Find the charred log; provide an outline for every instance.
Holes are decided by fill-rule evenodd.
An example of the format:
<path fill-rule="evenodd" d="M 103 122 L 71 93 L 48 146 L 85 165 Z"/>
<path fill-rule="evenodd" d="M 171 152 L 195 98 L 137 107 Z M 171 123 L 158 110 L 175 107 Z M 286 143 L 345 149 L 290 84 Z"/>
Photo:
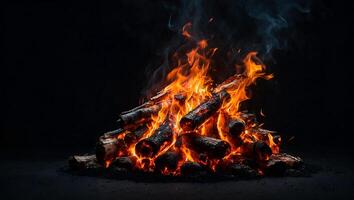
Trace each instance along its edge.
<path fill-rule="evenodd" d="M 69 166 L 72 170 L 87 171 L 93 171 L 98 170 L 103 168 L 102 165 L 98 164 L 97 160 L 95 155 L 85 155 L 81 156 L 75 155 L 76 156 L 71 156 L 68 161 L 69 162 Z"/>
<path fill-rule="evenodd" d="M 245 123 L 243 121 L 236 119 L 231 119 L 228 124 L 229 132 L 229 133 L 231 136 L 236 138 L 240 136 L 240 135 L 245 129 Z"/>
<path fill-rule="evenodd" d="M 162 102 L 164 97 L 170 93 L 170 91 L 164 90 L 158 92 L 155 96 L 151 97 L 148 101 L 130 110 L 122 112 L 119 117 L 117 121 L 120 127 L 129 128 L 132 126 L 134 127 L 134 124 L 138 124 L 144 122 L 144 121 L 148 121 L 150 116 L 157 113 L 161 108 L 163 102 Z"/>
<path fill-rule="evenodd" d="M 188 148 L 198 153 L 202 154 L 202 153 L 207 155 L 209 159 L 210 158 L 213 159 L 218 158 L 222 158 L 229 153 L 231 148 L 229 144 L 226 142 L 222 140 L 210 137 L 203 136 L 193 133 L 188 133 L 184 135 L 183 136 L 183 144 Z"/>
<path fill-rule="evenodd" d="M 113 160 L 114 158 L 120 154 L 124 154 L 125 153 L 123 152 L 127 150 L 124 140 L 115 138 L 115 137 L 110 138 L 100 137 L 99 140 L 96 145 L 96 155 L 98 163 L 105 165 L 105 162 Z M 121 150 L 122 152 L 119 151 Z"/>
<path fill-rule="evenodd" d="M 136 152 L 139 156 L 146 157 L 152 157 L 156 155 L 162 147 L 171 143 L 173 139 L 173 131 L 171 125 L 169 121 L 165 121 L 157 130 L 155 130 L 153 134 L 149 137 L 138 142 L 135 147 Z"/>
<path fill-rule="evenodd" d="M 247 165 L 243 163 L 240 163 L 225 161 L 221 162 L 220 162 L 217 167 L 217 172 L 223 174 L 227 174 L 231 175 L 235 177 L 242 178 L 255 178 L 259 175 L 258 174 L 254 169 Z"/>
<path fill-rule="evenodd" d="M 133 157 L 116 157 L 111 163 L 109 167 L 109 169 L 112 173 L 117 174 L 125 173 L 133 171 L 136 161 L 137 160 Z"/>
<path fill-rule="evenodd" d="M 257 160 L 259 161 L 263 161 L 268 159 L 272 154 L 272 150 L 271 149 L 265 142 L 261 141 L 256 141 L 258 142 L 249 143 L 245 143 L 241 146 L 242 152 L 244 155 Z"/>
<path fill-rule="evenodd" d="M 175 96 L 174 94 L 174 99 L 180 103 L 181 104 L 185 102 L 186 98 L 187 97 L 181 94 L 176 94 Z"/>
<path fill-rule="evenodd" d="M 199 164 L 195 162 L 187 161 L 181 167 L 181 175 L 186 176 L 198 176 L 206 172 L 204 168 Z"/>
<path fill-rule="evenodd" d="M 244 131 L 245 129 L 245 122 L 241 120 L 237 119 L 230 119 L 227 124 L 226 123 L 227 128 L 225 128 L 227 133 L 228 133 L 227 137 L 229 141 L 230 141 L 233 146 L 237 147 L 241 145 L 242 144 L 242 140 L 240 136 Z"/>
<path fill-rule="evenodd" d="M 129 132 L 124 136 L 124 140 L 126 145 L 129 146 L 134 143 L 136 142 L 141 138 L 142 138 L 144 134 L 148 131 L 148 127 L 146 125 L 142 125 L 140 126 L 136 129 L 133 131 Z"/>
<path fill-rule="evenodd" d="M 176 152 L 169 151 L 161 155 L 155 160 L 155 164 L 156 170 L 161 172 L 166 169 L 170 171 L 176 169 L 178 165 L 178 162 L 180 158 L 179 154 Z"/>
<path fill-rule="evenodd" d="M 225 91 L 223 90 L 218 93 L 214 94 L 211 98 L 198 106 L 187 114 L 181 119 L 180 124 L 183 130 L 185 131 L 189 131 L 193 130 L 198 127 L 210 117 L 215 113 L 216 113 L 222 104 L 223 100 L 227 99 L 231 96 Z"/>
<path fill-rule="evenodd" d="M 296 169 L 300 167 L 303 163 L 302 159 L 301 158 L 289 155 L 289 154 L 282 153 L 280 154 L 276 154 L 272 155 L 269 159 L 265 164 L 264 169 L 265 174 L 273 176 L 280 176 L 284 175 L 287 170 L 290 169 Z"/>
<path fill-rule="evenodd" d="M 103 137 L 108 138 L 115 137 L 119 135 L 124 133 L 125 132 L 124 129 L 120 128 L 119 129 L 107 132 L 103 134 Z"/>
<path fill-rule="evenodd" d="M 236 75 L 230 77 L 220 84 L 214 89 L 214 92 L 219 92 L 226 89 L 227 91 L 227 89 L 236 88 L 240 85 L 241 81 L 244 80 L 245 77 L 244 76 L 240 74 L 236 74 Z"/>
<path fill-rule="evenodd" d="M 278 135 L 273 135 L 273 142 L 278 145 L 280 145 L 281 141 L 281 137 Z"/>
<path fill-rule="evenodd" d="M 118 120 L 117 121 L 121 127 L 128 128 L 135 127 L 135 126 L 148 121 L 150 120 L 151 115 L 157 114 L 158 112 L 161 108 L 162 104 L 161 103 L 159 104 L 155 104 L 147 107 L 143 107 L 138 109 L 134 109 L 128 112 L 125 112 L 120 115 Z"/>
<path fill-rule="evenodd" d="M 246 122 L 246 124 L 252 124 L 257 122 L 256 115 L 251 113 L 246 112 L 242 112 L 244 113 L 241 113 L 240 118 Z"/>
<path fill-rule="evenodd" d="M 271 135 L 273 138 L 273 142 L 276 144 L 280 144 L 280 141 L 281 139 L 279 135 L 272 136 L 277 133 L 277 132 L 264 129 L 260 128 L 252 128 L 251 131 L 261 140 L 265 142 L 267 142 L 271 139 L 269 135 Z"/>

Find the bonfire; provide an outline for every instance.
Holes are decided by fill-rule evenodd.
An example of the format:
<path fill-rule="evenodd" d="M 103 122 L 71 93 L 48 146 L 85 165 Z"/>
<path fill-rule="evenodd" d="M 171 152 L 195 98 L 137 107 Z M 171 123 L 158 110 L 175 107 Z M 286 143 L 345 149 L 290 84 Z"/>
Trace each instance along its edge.
<path fill-rule="evenodd" d="M 78 170 L 97 169 L 113 171 L 119 173 L 133 174 L 138 172 L 151 173 L 167 176 L 191 176 L 203 174 L 224 174 L 241 177 L 250 177 L 268 175 L 283 175 L 292 170 L 299 169 L 302 163 L 301 158 L 280 152 L 281 138 L 276 132 L 262 128 L 263 124 L 257 121 L 255 113 L 248 112 L 246 108 L 240 107 L 241 103 L 251 98 L 250 87 L 259 79 L 271 80 L 274 76 L 265 72 L 266 67 L 258 56 L 256 52 L 250 52 L 245 55 L 238 67 L 237 73 L 217 85 L 210 76 L 212 59 L 218 48 L 209 48 L 207 39 L 195 40 L 190 32 L 192 24 L 188 22 L 181 31 L 187 42 L 194 44 L 182 54 L 176 52 L 174 56 L 178 61 L 177 65 L 169 72 L 164 81 L 164 87 L 147 101 L 137 107 L 121 113 L 118 120 L 118 129 L 103 134 L 97 142 L 95 155 L 88 155 L 74 156 L 69 159 L 70 166 L 74 169 Z"/>

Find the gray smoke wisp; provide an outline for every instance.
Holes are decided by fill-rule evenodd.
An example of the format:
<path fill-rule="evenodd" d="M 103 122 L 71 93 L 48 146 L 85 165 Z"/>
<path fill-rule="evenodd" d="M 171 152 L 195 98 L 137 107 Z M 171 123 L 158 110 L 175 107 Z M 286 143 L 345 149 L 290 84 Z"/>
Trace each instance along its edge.
<path fill-rule="evenodd" d="M 144 91 L 144 96 L 149 96 L 161 88 L 164 79 L 168 72 L 174 67 L 171 55 L 185 46 L 186 41 L 181 35 L 181 28 L 188 22 L 192 23 L 191 33 L 193 36 L 193 40 L 208 39 L 211 45 L 219 48 L 220 58 L 217 65 L 227 68 L 233 67 L 232 63 L 237 61 L 237 57 L 241 57 L 250 51 L 257 51 L 262 59 L 267 60 L 272 60 L 273 51 L 287 48 L 287 43 L 291 34 L 296 30 L 295 21 L 305 13 L 309 13 L 310 2 L 303 0 L 225 0 L 221 1 L 213 0 L 185 0 L 173 5 L 170 1 L 165 1 L 165 7 L 171 13 L 170 18 L 166 27 L 174 33 L 174 35 L 164 49 L 159 54 L 162 60 L 160 67 L 148 66 L 147 71 L 149 81 Z M 227 69 L 223 71 L 231 70 Z"/>

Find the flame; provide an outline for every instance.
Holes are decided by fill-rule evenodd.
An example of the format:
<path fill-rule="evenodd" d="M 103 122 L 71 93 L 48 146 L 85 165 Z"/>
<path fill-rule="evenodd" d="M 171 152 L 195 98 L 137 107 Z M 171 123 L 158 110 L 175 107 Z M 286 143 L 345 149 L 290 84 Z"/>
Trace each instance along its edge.
<path fill-rule="evenodd" d="M 190 30 L 192 26 L 192 24 L 193 23 L 189 22 L 185 24 L 182 29 L 182 35 L 186 37 L 187 38 L 191 38 L 192 37 L 190 33 Z"/>
<path fill-rule="evenodd" d="M 155 159 L 169 150 L 181 153 L 181 159 L 179 160 L 177 169 L 171 171 L 167 168 L 163 168 L 161 173 L 167 175 L 167 174 L 178 175 L 180 172 L 180 166 L 186 161 L 198 162 L 204 165 L 208 165 L 214 172 L 219 161 L 207 158 L 202 161 L 197 154 L 184 145 L 176 147 L 176 143 L 179 137 L 183 134 L 191 134 L 184 132 L 179 123 L 183 116 L 211 97 L 214 93 L 225 90 L 231 97 L 223 101 L 218 112 L 207 120 L 195 130 L 196 133 L 205 136 L 216 137 L 227 142 L 231 145 L 231 152 L 223 158 L 228 159 L 235 155 L 242 155 L 243 151 L 240 144 L 251 144 L 262 139 L 254 131 L 250 131 L 257 125 L 254 123 L 249 123 L 244 120 L 239 109 L 240 103 L 250 98 L 247 92 L 248 87 L 253 84 L 259 78 L 270 79 L 274 76 L 265 73 L 265 66 L 257 56 L 257 52 L 251 52 L 247 54 L 243 60 L 243 73 L 237 75 L 237 84 L 231 84 L 222 86 L 218 88 L 213 87 L 213 81 L 210 75 L 211 61 L 214 54 L 217 48 L 209 48 L 207 39 L 202 39 L 197 42 L 194 48 L 190 49 L 185 55 L 180 57 L 178 61 L 178 65 L 167 74 L 165 82 L 168 84 L 161 91 L 168 93 L 161 100 L 162 104 L 161 108 L 157 114 L 151 116 L 151 121 L 148 125 L 148 130 L 139 141 L 149 138 L 165 121 L 169 122 L 173 130 L 173 140 L 169 143 L 164 143 L 157 154 L 152 157 L 139 157 L 136 153 L 135 143 L 128 147 L 129 156 L 136 157 L 136 168 L 148 171 L 153 171 Z M 229 136 L 228 123 L 228 119 L 237 119 L 247 124 L 246 128 L 239 136 L 239 142 L 235 142 L 233 138 Z M 188 40 L 192 40 L 191 29 L 193 24 L 187 23 L 182 29 L 182 35 Z M 269 134 L 266 141 L 274 153 L 279 152 L 279 146 L 274 142 L 271 134 Z M 183 102 L 179 99 L 175 96 L 183 96 Z M 213 133 L 216 127 L 217 134 Z M 107 161 L 107 167 L 110 162 Z M 210 21 L 214 20 L 211 17 Z"/>
<path fill-rule="evenodd" d="M 243 61 L 245 68 L 243 81 L 236 87 L 228 89 L 227 91 L 230 95 L 231 96 L 231 100 L 223 105 L 223 110 L 225 110 L 231 117 L 238 118 L 239 114 L 239 107 L 240 103 L 250 98 L 247 94 L 247 88 L 252 84 L 259 78 L 263 78 L 268 80 L 272 78 L 273 77 L 272 75 L 268 75 L 264 73 L 265 66 L 260 60 L 257 56 L 257 52 L 249 52 Z M 255 61 L 256 60 L 260 63 L 256 63 Z"/>

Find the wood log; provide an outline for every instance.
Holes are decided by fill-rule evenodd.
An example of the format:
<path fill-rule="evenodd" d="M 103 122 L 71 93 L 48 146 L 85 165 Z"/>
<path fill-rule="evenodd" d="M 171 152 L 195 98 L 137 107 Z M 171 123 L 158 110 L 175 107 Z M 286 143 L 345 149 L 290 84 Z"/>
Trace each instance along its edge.
<path fill-rule="evenodd" d="M 128 155 L 129 146 L 136 142 L 147 132 L 148 128 L 146 125 L 142 125 L 132 131 L 127 131 L 119 132 L 119 128 L 117 131 L 109 132 L 109 134 L 105 134 L 99 138 L 99 140 L 97 144 L 96 145 L 96 154 L 99 164 L 103 164 L 107 161 L 112 161 L 115 157 L 120 156 Z M 116 136 L 124 133 L 124 139 L 117 138 Z"/>
<path fill-rule="evenodd" d="M 224 81 L 216 87 L 214 88 L 214 92 L 217 93 L 223 90 L 233 89 L 234 88 L 238 87 L 240 83 L 244 80 L 245 76 L 240 74 L 235 74 Z"/>
<path fill-rule="evenodd" d="M 245 123 L 242 121 L 238 119 L 231 119 L 228 124 L 229 133 L 232 137 L 237 138 L 239 137 L 241 133 L 245 130 Z"/>
<path fill-rule="evenodd" d="M 134 128 L 140 124 L 151 120 L 151 115 L 157 114 L 160 109 L 161 109 L 162 105 L 162 103 L 158 103 L 160 104 L 154 104 L 150 106 L 146 107 L 144 107 L 120 114 L 119 119 L 116 121 L 120 124 L 118 125 L 125 128 L 125 129 Z"/>
<path fill-rule="evenodd" d="M 225 91 L 223 90 L 218 93 L 214 94 L 211 98 L 201 104 L 184 116 L 180 121 L 180 125 L 184 131 L 191 131 L 198 127 L 210 117 L 215 113 L 216 113 L 221 106 L 223 101 L 229 98 L 231 96 Z"/>
<path fill-rule="evenodd" d="M 250 142 L 244 143 L 241 147 L 242 153 L 247 157 L 255 159 L 259 161 L 263 161 L 268 159 L 272 154 L 272 150 L 271 149 L 266 143 L 267 142 L 259 141 L 255 141 L 257 142 L 249 143 Z"/>
<path fill-rule="evenodd" d="M 240 118 L 245 121 L 247 125 L 250 124 L 257 123 L 256 115 L 252 113 L 245 112 L 241 112 L 240 114 Z"/>
<path fill-rule="evenodd" d="M 116 137 L 117 136 L 124 133 L 125 131 L 124 129 L 120 128 L 118 129 L 104 133 L 103 136 L 103 137 L 108 138 Z"/>
<path fill-rule="evenodd" d="M 175 96 L 174 94 L 174 99 L 180 103 L 181 104 L 185 102 L 186 98 L 186 96 L 182 94 L 176 94 Z"/>
<path fill-rule="evenodd" d="M 243 132 L 245 129 L 245 122 L 239 119 L 229 119 L 227 125 L 226 131 L 228 140 L 231 144 L 233 147 L 237 147 L 241 145 L 243 141 L 242 140 L 240 136 Z"/>
<path fill-rule="evenodd" d="M 263 167 L 264 169 L 265 174 L 273 176 L 280 176 L 284 175 L 287 169 L 296 169 L 300 167 L 303 163 L 302 159 L 298 157 L 292 156 L 288 154 L 282 153 L 278 154 L 273 154 L 266 162 Z"/>
<path fill-rule="evenodd" d="M 181 169 L 181 175 L 186 176 L 198 176 L 202 174 L 205 170 L 200 164 L 195 162 L 188 161 L 184 163 L 183 164 L 180 169 Z"/>
<path fill-rule="evenodd" d="M 229 144 L 226 142 L 222 140 L 210 137 L 204 136 L 199 135 L 195 133 L 187 133 L 182 136 L 183 144 L 184 145 L 188 148 L 196 152 L 201 154 L 205 154 L 211 159 L 222 158 L 229 153 L 231 148 Z"/>
<path fill-rule="evenodd" d="M 148 101 L 132 109 L 127 111 L 123 111 L 120 115 L 117 121 L 117 122 L 120 127 L 124 127 L 125 129 L 129 128 L 135 123 L 139 124 L 140 123 L 146 121 L 148 121 L 150 116 L 153 114 L 157 114 L 157 113 L 161 108 L 163 99 L 171 92 L 167 90 L 163 90 L 159 92 L 154 96 L 152 97 Z"/>
<path fill-rule="evenodd" d="M 142 108 L 146 108 L 156 104 L 156 103 L 161 101 L 168 93 L 169 95 L 169 91 L 161 91 L 159 92 L 154 96 L 149 99 L 150 100 L 134 108 L 127 111 L 124 111 L 120 114 L 126 114 L 132 112 L 133 112 Z"/>
<path fill-rule="evenodd" d="M 168 171 L 172 171 L 176 169 L 178 165 L 178 161 L 180 160 L 180 155 L 176 152 L 171 151 L 167 151 L 167 152 L 161 155 L 155 159 L 155 169 L 158 171 L 163 172 L 166 168 Z"/>
<path fill-rule="evenodd" d="M 282 144 L 281 143 L 281 136 L 277 135 L 273 135 L 273 142 L 278 145 Z"/>
<path fill-rule="evenodd" d="M 141 156 L 142 157 L 152 157 L 156 155 L 161 149 L 163 147 L 164 147 L 172 142 L 173 138 L 173 131 L 172 126 L 168 120 L 166 120 L 159 128 L 155 130 L 153 134 L 149 137 L 140 141 L 136 144 L 135 148 L 137 155 Z"/>
<path fill-rule="evenodd" d="M 144 134 L 148 131 L 148 129 L 147 125 L 143 124 L 145 125 L 142 125 L 137 128 L 133 131 L 127 133 L 124 137 L 125 144 L 128 146 L 132 145 L 132 144 L 137 142 L 138 140 L 142 138 Z"/>
<path fill-rule="evenodd" d="M 242 178 L 254 178 L 258 176 L 258 172 L 249 166 L 243 163 L 240 163 L 230 162 L 227 160 L 223 161 L 219 162 L 217 166 L 216 171 L 219 173 L 226 174 L 224 173 L 231 175 L 235 177 Z"/>
<path fill-rule="evenodd" d="M 132 156 L 127 156 L 125 157 L 118 157 L 112 160 L 112 161 L 109 167 L 109 170 L 115 174 L 127 173 L 128 172 L 133 171 L 136 162 L 136 158 Z"/>
<path fill-rule="evenodd" d="M 76 156 L 72 156 L 68 159 L 69 167 L 73 170 L 78 170 L 82 171 L 89 170 L 97 170 L 103 168 L 102 165 L 101 165 L 98 163 L 95 155 L 84 155 L 80 156 L 78 155 L 74 155 Z"/>
<path fill-rule="evenodd" d="M 123 151 L 127 150 L 127 148 L 124 143 L 124 140 L 122 139 L 118 139 L 114 137 L 107 138 L 105 137 L 100 137 L 99 140 L 96 145 L 96 155 L 98 163 L 105 165 L 106 161 L 110 161 L 112 160 L 119 155 L 119 151 L 121 150 Z"/>
<path fill-rule="evenodd" d="M 268 143 L 270 138 L 269 139 L 269 134 L 273 136 L 273 142 L 277 143 L 275 144 L 280 144 L 280 137 L 278 134 L 274 139 L 274 136 L 273 135 L 277 133 L 277 132 L 264 129 L 263 128 L 255 127 L 256 128 L 252 128 L 251 131 L 254 134 L 261 140 Z"/>

